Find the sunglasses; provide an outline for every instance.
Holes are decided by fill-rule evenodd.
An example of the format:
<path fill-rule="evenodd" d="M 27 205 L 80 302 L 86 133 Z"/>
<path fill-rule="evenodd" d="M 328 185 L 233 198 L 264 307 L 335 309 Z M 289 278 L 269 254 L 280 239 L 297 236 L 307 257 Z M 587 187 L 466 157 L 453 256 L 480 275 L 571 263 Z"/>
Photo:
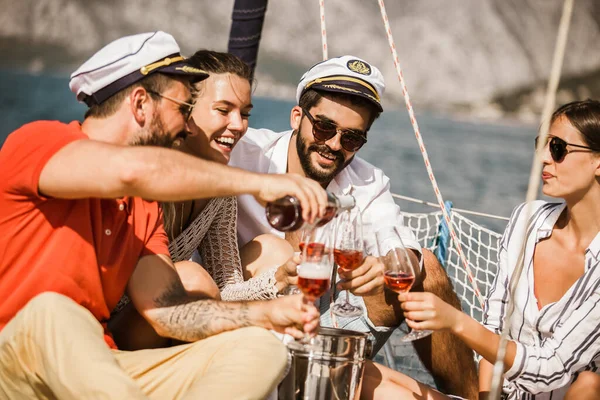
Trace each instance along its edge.
<path fill-rule="evenodd" d="M 151 94 L 171 101 L 179 105 L 179 110 L 183 117 L 186 122 L 190 119 L 195 106 L 195 101 L 192 103 L 188 103 L 159 93 L 151 90 L 146 91 Z"/>
<path fill-rule="evenodd" d="M 315 119 L 309 112 L 302 108 L 303 112 L 307 117 L 313 127 L 312 132 L 315 140 L 319 142 L 324 142 L 334 137 L 338 131 L 341 133 L 340 144 L 347 152 L 357 152 L 367 141 L 365 132 L 357 130 L 339 128 L 338 126 L 333 123 Z"/>
<path fill-rule="evenodd" d="M 573 144 L 567 142 L 553 135 L 547 143 L 549 143 L 549 148 L 551 156 L 554 161 L 555 162 L 559 163 L 563 161 L 567 154 L 574 152 L 584 152 L 595 151 L 593 148 L 585 146 Z M 574 147 L 588 150 L 589 151 L 577 150 L 568 150 L 566 146 L 570 146 Z M 538 141 L 539 137 L 535 137 L 535 147 L 537 150 Z"/>

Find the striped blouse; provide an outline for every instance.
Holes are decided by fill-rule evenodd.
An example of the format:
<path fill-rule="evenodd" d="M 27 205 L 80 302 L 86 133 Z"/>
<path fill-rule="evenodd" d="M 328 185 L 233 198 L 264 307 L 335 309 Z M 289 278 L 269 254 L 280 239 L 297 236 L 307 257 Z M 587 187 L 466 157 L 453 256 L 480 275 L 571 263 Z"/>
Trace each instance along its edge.
<path fill-rule="evenodd" d="M 561 399 L 579 372 L 589 370 L 597 373 L 600 357 L 600 232 L 585 250 L 585 274 L 574 283 L 558 302 L 547 304 L 539 311 L 534 293 L 533 254 L 536 244 L 541 240 L 549 237 L 558 218 L 565 208 L 565 203 L 550 203 L 543 201 L 534 201 L 531 222 L 525 225 L 527 209 L 524 203 L 515 209 L 503 237 L 499 254 L 499 269 L 485 305 L 483 322 L 486 327 L 498 334 L 502 331 L 508 299 L 509 280 L 517 262 L 524 232 L 527 236 L 523 273 L 516 288 L 514 312 L 511 316 L 510 338 L 518 345 L 513 366 L 505 373 L 504 391 L 509 399 Z"/>

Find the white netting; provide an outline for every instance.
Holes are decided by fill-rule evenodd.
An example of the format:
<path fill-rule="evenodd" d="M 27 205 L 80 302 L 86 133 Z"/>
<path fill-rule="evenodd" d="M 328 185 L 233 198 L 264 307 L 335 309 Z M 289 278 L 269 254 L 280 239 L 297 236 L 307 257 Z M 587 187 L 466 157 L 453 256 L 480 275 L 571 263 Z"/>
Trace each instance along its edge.
<path fill-rule="evenodd" d="M 476 285 L 485 299 L 497 270 L 497 260 L 498 248 L 501 234 L 492 231 L 476 224 L 456 211 L 451 211 L 451 220 L 465 255 L 474 275 Z M 449 241 L 445 268 L 452 281 L 456 292 L 461 301 L 464 311 L 480 322 L 482 317 L 482 308 L 477 298 L 453 243 Z M 429 249 L 435 252 L 438 246 L 439 227 L 442 216 L 441 211 L 427 213 L 411 213 L 403 212 L 405 225 L 413 229 L 421 246 Z"/>
<path fill-rule="evenodd" d="M 492 231 L 476 224 L 456 211 L 451 211 L 451 220 L 457 236 L 461 243 L 462 250 L 472 270 L 476 284 L 481 294 L 485 298 L 490 287 L 497 270 L 497 255 L 501 234 Z M 435 386 L 435 382 L 417 355 L 413 346 L 407 346 L 399 340 L 408 332 L 408 328 L 403 322 L 386 343 L 382 355 L 384 359 L 379 361 L 384 362 L 390 367 L 400 371 L 424 383 Z M 449 241 L 447 248 L 447 259 L 444 267 L 452 282 L 456 293 L 461 301 L 462 309 L 478 321 L 482 321 L 482 307 L 477 298 L 453 243 Z M 416 235 L 421 246 L 435 252 L 439 244 L 439 225 L 442 220 L 442 211 L 437 211 L 429 213 L 416 213 L 402 212 L 405 225 L 410 227 Z"/>

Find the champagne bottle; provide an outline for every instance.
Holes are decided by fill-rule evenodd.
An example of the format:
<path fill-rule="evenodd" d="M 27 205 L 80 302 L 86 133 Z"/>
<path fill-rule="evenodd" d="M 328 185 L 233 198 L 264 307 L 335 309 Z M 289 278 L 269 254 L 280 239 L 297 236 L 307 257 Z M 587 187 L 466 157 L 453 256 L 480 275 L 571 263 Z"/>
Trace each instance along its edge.
<path fill-rule="evenodd" d="M 302 217 L 302 209 L 299 201 L 296 197 L 290 196 L 286 196 L 267 204 L 266 209 L 266 217 L 270 225 L 277 230 L 285 232 L 298 230 L 304 225 L 304 221 Z M 343 195 L 337 196 L 331 193 L 327 193 L 328 197 L 328 205 L 324 215 L 316 221 L 317 226 L 321 226 L 332 220 L 341 211 L 352 209 L 356 204 L 355 198 L 351 195 Z"/>

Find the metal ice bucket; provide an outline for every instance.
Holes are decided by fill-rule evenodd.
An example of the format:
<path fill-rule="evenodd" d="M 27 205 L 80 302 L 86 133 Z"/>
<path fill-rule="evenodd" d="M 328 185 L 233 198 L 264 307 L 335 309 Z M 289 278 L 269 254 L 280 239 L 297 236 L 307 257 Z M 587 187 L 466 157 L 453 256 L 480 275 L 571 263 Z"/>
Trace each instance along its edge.
<path fill-rule="evenodd" d="M 280 385 L 278 393 L 279 400 L 298 400 L 302 399 L 319 400 L 352 400 L 359 399 L 361 382 L 364 370 L 364 362 L 370 356 L 371 344 L 367 338 L 367 334 L 348 330 L 321 327 L 317 336 L 312 340 L 313 344 L 312 352 L 305 349 L 298 348 L 292 343 L 287 347 L 291 355 L 291 366 L 289 372 Z"/>

